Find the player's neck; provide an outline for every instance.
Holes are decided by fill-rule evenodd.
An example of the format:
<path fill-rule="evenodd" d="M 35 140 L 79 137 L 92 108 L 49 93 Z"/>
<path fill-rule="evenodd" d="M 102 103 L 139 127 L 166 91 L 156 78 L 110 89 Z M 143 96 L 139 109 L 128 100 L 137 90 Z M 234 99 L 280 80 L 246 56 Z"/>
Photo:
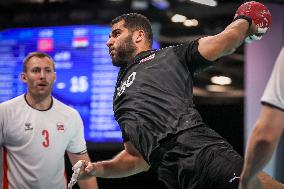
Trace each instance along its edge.
<path fill-rule="evenodd" d="M 135 54 L 135 56 L 142 52 L 146 51 L 151 50 L 151 46 L 150 48 L 147 44 L 143 43 L 138 43 L 136 46 L 136 50 L 134 54 Z"/>
<path fill-rule="evenodd" d="M 36 96 L 32 95 L 29 93 L 28 92 L 25 96 L 25 98 L 28 104 L 33 108 L 39 110 L 48 110 L 51 106 L 52 102 L 52 98 L 51 95 L 45 96 Z"/>

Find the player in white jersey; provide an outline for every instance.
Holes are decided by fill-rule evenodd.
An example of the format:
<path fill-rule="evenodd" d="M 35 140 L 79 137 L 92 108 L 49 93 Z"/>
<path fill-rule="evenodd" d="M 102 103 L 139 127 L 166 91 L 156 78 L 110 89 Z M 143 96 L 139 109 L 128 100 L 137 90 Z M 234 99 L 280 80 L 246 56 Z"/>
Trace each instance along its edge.
<path fill-rule="evenodd" d="M 245 162 L 243 172 L 241 178 L 240 185 L 240 189 L 246 189 L 259 188 L 259 182 L 256 176 L 259 171 L 263 168 L 270 159 L 279 141 L 284 129 L 284 47 L 283 47 L 277 59 L 268 83 L 261 99 L 262 106 L 261 111 L 251 136 L 250 137 L 245 157 Z"/>
<path fill-rule="evenodd" d="M 1 170 L 0 179 L 1 183 L 0 187 L 6 189 L 63 189 L 67 188 L 64 157 L 66 150 L 72 165 L 81 159 L 90 160 L 87 153 L 86 144 L 84 137 L 82 120 L 78 112 L 72 108 L 67 106 L 51 96 L 52 87 L 56 78 L 53 61 L 47 54 L 34 52 L 28 55 L 24 62 L 23 71 L 21 78 L 27 85 L 27 93 L 0 104 L 0 145 L 2 152 L 0 165 L 4 167 Z M 89 188 L 96 189 L 98 188 L 96 180 L 97 179 L 93 178 L 79 182 L 80 187 L 85 189 Z"/>

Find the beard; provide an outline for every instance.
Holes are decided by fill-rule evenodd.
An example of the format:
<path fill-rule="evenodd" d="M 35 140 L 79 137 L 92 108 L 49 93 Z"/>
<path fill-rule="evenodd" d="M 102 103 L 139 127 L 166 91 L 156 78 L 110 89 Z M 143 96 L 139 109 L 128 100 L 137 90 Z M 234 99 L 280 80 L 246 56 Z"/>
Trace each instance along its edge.
<path fill-rule="evenodd" d="M 117 54 L 116 57 L 112 57 L 112 64 L 115 66 L 119 67 L 123 67 L 127 65 L 129 61 L 133 58 L 134 53 L 137 49 L 137 48 L 132 40 L 132 35 L 130 34 L 122 41 L 121 42 L 116 49 Z"/>

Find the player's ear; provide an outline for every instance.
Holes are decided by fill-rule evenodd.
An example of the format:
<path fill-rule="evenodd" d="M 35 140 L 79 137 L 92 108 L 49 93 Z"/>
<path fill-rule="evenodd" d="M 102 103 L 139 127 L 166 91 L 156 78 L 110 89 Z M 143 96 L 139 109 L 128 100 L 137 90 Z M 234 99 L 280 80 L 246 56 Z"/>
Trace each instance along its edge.
<path fill-rule="evenodd" d="M 56 82 L 57 76 L 56 72 L 54 72 L 54 76 L 55 74 L 54 78 L 55 76 L 54 82 Z"/>
<path fill-rule="evenodd" d="M 27 81 L 27 77 L 25 72 L 22 72 L 20 76 L 21 76 L 21 78 L 22 82 L 26 83 Z"/>
<path fill-rule="evenodd" d="M 136 31 L 135 31 L 134 35 L 135 39 L 134 39 L 136 43 L 140 42 L 144 39 L 145 35 L 145 32 L 142 30 L 138 30 Z"/>

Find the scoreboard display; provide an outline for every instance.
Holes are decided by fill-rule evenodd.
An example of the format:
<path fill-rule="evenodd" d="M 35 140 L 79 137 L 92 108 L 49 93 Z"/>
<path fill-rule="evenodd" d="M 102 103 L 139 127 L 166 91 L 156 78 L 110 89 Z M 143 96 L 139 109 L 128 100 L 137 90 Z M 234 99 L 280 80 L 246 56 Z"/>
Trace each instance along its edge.
<path fill-rule="evenodd" d="M 57 76 L 52 95 L 59 100 L 68 105 L 78 110 L 83 120 L 85 128 L 85 137 L 88 142 L 103 143 L 114 143 L 122 141 L 121 132 L 118 125 L 113 116 L 112 104 L 114 89 L 118 72 L 118 68 L 113 66 L 111 62 L 106 44 L 111 30 L 110 26 L 96 25 L 91 25 L 83 26 L 78 26 L 45 27 L 31 28 L 8 29 L 0 32 L 0 102 L 8 100 L 26 92 L 26 88 L 25 84 L 21 82 L 20 77 L 22 70 L 22 63 L 24 59 L 30 52 L 39 51 L 49 54 L 55 62 L 55 67 Z M 154 48 L 158 48 L 158 44 L 154 41 Z"/>

